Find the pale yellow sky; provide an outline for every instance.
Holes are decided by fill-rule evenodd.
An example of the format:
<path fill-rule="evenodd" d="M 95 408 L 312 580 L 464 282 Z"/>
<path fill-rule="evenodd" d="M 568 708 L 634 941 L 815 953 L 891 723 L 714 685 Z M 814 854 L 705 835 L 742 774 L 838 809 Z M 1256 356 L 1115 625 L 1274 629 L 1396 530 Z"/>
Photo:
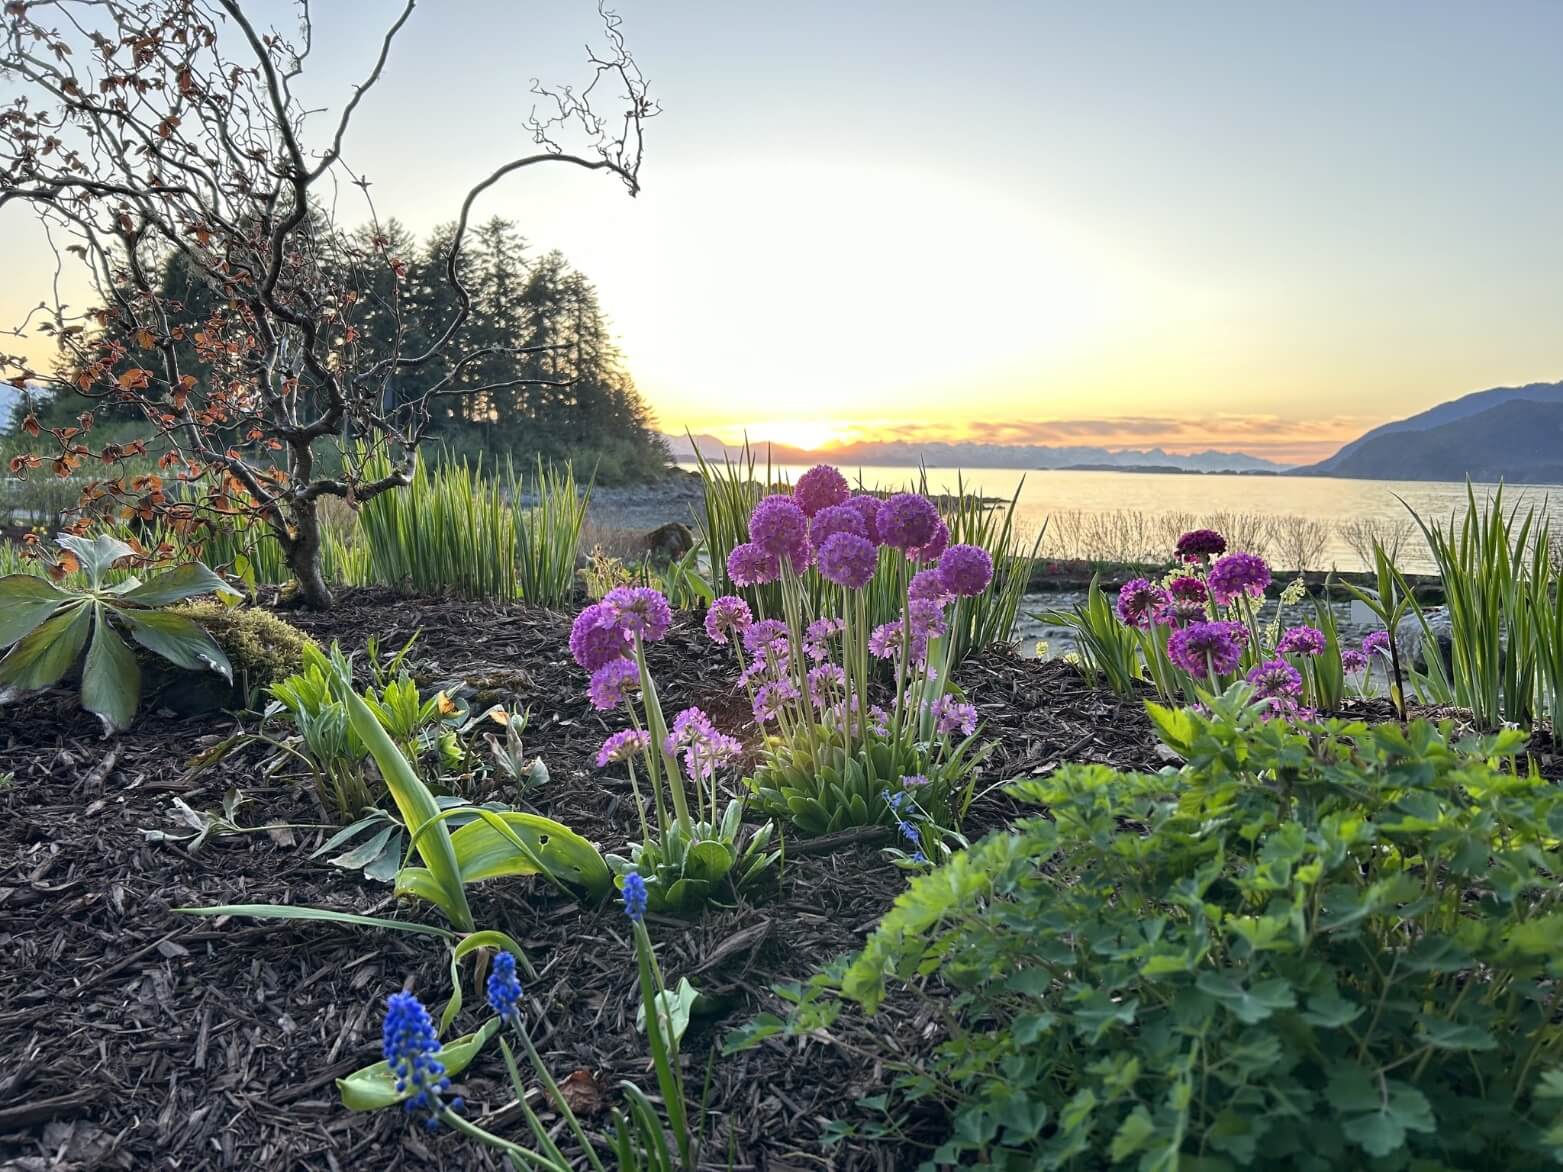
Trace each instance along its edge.
<path fill-rule="evenodd" d="M 1294 11 L 1235 3 L 1095 7 L 1058 3 L 724 5 L 623 0 L 626 32 L 666 112 L 651 124 L 641 198 L 632 201 L 608 181 L 574 172 L 522 177 L 496 190 L 478 212 L 514 217 L 537 248 L 559 248 L 598 285 L 631 370 L 663 427 L 804 443 L 882 435 L 1245 451 L 1288 461 L 1320 457 L 1368 427 L 1482 387 L 1562 378 L 1563 247 L 1555 196 L 1563 187 L 1563 78 L 1550 55 L 1563 38 L 1563 5 L 1327 2 Z M 351 158 L 373 178 L 377 207 L 421 232 L 450 217 L 463 188 L 516 147 L 527 76 L 569 79 L 593 23 L 590 3 L 522 13 L 496 0 L 451 0 L 437 12 L 419 9 L 382 87 L 364 108 Z M 13 207 L 0 212 L 0 326 L 18 318 L 47 291 L 51 262 L 31 221 Z M 323 16 L 314 60 L 322 103 L 336 102 L 371 50 L 362 35 L 390 5 L 370 0 Z"/>

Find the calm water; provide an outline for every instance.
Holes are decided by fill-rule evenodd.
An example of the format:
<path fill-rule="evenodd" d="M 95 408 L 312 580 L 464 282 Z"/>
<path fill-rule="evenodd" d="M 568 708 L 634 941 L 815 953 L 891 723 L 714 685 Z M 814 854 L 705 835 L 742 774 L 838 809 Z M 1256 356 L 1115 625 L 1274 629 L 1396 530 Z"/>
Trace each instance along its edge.
<path fill-rule="evenodd" d="M 1082 553 L 1082 532 L 1090 532 L 1099 546 L 1116 536 L 1129 545 L 1140 540 L 1160 549 L 1165 534 L 1188 520 L 1208 521 L 1216 514 L 1238 514 L 1269 519 L 1299 517 L 1315 520 L 1324 526 L 1322 554 L 1310 569 L 1360 570 L 1364 564 L 1342 531 L 1351 521 L 1371 523 L 1386 543 L 1398 527 L 1404 536 L 1397 561 L 1408 573 L 1432 570 L 1420 532 L 1410 525 L 1407 504 L 1428 519 L 1444 519 L 1465 505 L 1464 483 L 1372 481 L 1328 478 L 1219 475 L 1184 475 L 1075 471 L 1028 471 L 980 468 L 959 470 L 966 489 L 1008 499 L 1019 489 L 1018 520 L 1033 534 L 1046 520 L 1050 524 L 1043 551 L 1062 557 Z M 860 470 L 844 469 L 849 479 L 873 488 L 900 488 L 916 481 L 917 468 L 869 467 Z M 1563 486 L 1511 486 L 1505 490 L 1505 502 L 1548 505 L 1554 515 L 1563 516 Z M 954 492 L 956 470 L 928 469 L 930 490 Z M 805 468 L 780 464 L 773 471 L 792 479 Z M 1280 549 L 1264 550 L 1280 561 Z M 1478 486 L 1479 496 L 1494 486 Z"/>

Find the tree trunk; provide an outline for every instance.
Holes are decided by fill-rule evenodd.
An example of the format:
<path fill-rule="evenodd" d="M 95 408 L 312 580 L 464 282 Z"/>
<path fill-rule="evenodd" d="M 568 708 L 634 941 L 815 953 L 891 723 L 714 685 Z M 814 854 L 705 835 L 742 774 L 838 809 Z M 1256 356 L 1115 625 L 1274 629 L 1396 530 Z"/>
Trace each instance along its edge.
<path fill-rule="evenodd" d="M 324 611 L 331 609 L 334 601 L 321 572 L 321 538 L 316 501 L 312 499 L 295 505 L 293 533 L 287 548 L 287 563 L 297 581 L 300 599 L 304 605 L 313 610 Z"/>

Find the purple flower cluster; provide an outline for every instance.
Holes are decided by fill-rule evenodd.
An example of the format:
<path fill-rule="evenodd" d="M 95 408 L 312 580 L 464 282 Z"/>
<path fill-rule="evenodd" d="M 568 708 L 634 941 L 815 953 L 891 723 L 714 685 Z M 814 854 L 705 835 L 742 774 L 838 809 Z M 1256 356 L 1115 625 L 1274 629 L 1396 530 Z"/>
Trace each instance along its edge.
<path fill-rule="evenodd" d="M 874 544 L 864 537 L 848 532 L 837 532 L 830 535 L 817 550 L 817 566 L 821 576 L 834 583 L 853 590 L 862 590 L 872 579 L 877 565 L 878 551 Z"/>
<path fill-rule="evenodd" d="M 637 635 L 647 641 L 659 641 L 664 638 L 671 624 L 672 614 L 668 600 L 658 591 L 650 587 L 620 586 L 609 591 L 598 605 L 616 627 L 630 637 Z"/>
<path fill-rule="evenodd" d="M 777 558 L 794 556 L 799 549 L 806 551 L 808 530 L 807 519 L 803 511 L 789 496 L 773 495 L 761 499 L 752 511 L 749 521 L 749 534 L 751 543 L 767 553 Z"/>
<path fill-rule="evenodd" d="M 1203 679 L 1211 674 L 1224 675 L 1236 669 L 1240 661 L 1242 648 L 1240 624 L 1221 622 L 1196 622 L 1172 632 L 1168 644 L 1168 655 L 1174 664 L 1190 674 Z"/>
<path fill-rule="evenodd" d="M 715 644 L 728 645 L 730 635 L 741 635 L 753 623 L 753 615 L 747 602 L 735 596 L 729 595 L 714 600 L 708 608 L 704 623 L 707 635 Z"/>
<path fill-rule="evenodd" d="M 601 711 L 610 711 L 625 703 L 641 686 L 639 669 L 634 660 L 622 659 L 611 660 L 593 672 L 588 687 L 588 697 L 593 707 Z"/>
<path fill-rule="evenodd" d="M 737 759 L 742 753 L 742 744 L 736 739 L 718 731 L 705 712 L 698 707 L 689 707 L 675 717 L 673 727 L 664 740 L 663 749 L 671 756 L 681 753 L 686 775 L 692 780 L 709 779 L 716 770 Z"/>
<path fill-rule="evenodd" d="M 812 517 L 809 528 L 810 541 L 817 550 L 835 533 L 847 533 L 869 541 L 868 527 L 861 513 L 848 504 L 839 504 L 824 507 Z"/>
<path fill-rule="evenodd" d="M 1362 651 L 1369 656 L 1376 654 L 1382 655 L 1386 657 L 1390 657 L 1390 636 L 1388 630 L 1378 630 L 1367 635 L 1362 641 Z"/>
<path fill-rule="evenodd" d="M 973 596 L 981 594 L 993 579 L 994 567 L 992 559 L 986 550 L 972 544 L 956 544 L 945 550 L 938 563 L 939 580 L 947 592 L 959 596 Z"/>
<path fill-rule="evenodd" d="M 756 725 L 763 725 L 766 720 L 776 720 L 778 714 L 790 702 L 797 699 L 797 686 L 790 680 L 773 680 L 760 685 L 760 691 L 756 691 L 753 706 Z"/>
<path fill-rule="evenodd" d="M 926 710 L 933 716 L 935 730 L 938 734 L 948 736 L 958 732 L 970 736 L 975 730 L 977 721 L 977 711 L 974 705 L 949 694 L 945 694 L 932 702 Z"/>
<path fill-rule="evenodd" d="M 906 556 L 912 561 L 922 563 L 934 563 L 940 560 L 948 548 L 950 533 L 947 524 L 941 519 L 936 522 L 933 536 L 923 544 L 906 550 Z"/>
<path fill-rule="evenodd" d="M 578 665 L 588 672 L 594 672 L 615 659 L 627 658 L 633 654 L 632 641 L 626 632 L 619 627 L 611 611 L 599 602 L 584 609 L 574 620 L 569 638 L 569 644 L 572 655 Z"/>
<path fill-rule="evenodd" d="M 1185 576 L 1173 579 L 1165 588 L 1166 601 L 1155 613 L 1154 618 L 1160 625 L 1181 626 L 1190 622 L 1203 620 L 1206 616 L 1206 605 L 1209 595 L 1204 582 L 1197 577 Z"/>
<path fill-rule="evenodd" d="M 671 624 L 671 609 L 664 595 L 652 588 L 623 586 L 610 591 L 602 601 L 584 609 L 573 622 L 569 642 L 571 652 L 578 665 L 591 674 L 588 696 L 595 707 L 605 711 L 617 708 L 639 685 L 639 671 L 632 659 L 636 637 L 649 641 L 661 640 Z"/>
<path fill-rule="evenodd" d="M 1317 715 L 1317 709 L 1303 707 L 1295 697 L 1287 695 L 1268 695 L 1255 697 L 1254 705 L 1261 713 L 1264 719 L 1280 719 L 1292 721 L 1307 721 L 1315 719 Z"/>
<path fill-rule="evenodd" d="M 906 634 L 905 625 L 899 621 L 893 621 L 876 626 L 868 638 L 868 649 L 875 657 L 886 660 L 895 660 L 899 658 Z M 913 644 L 913 660 L 920 657 L 915 653 L 919 650 L 914 637 Z M 926 653 L 925 645 L 921 650 Z"/>
<path fill-rule="evenodd" d="M 729 577 L 735 585 L 742 587 L 764 585 L 776 580 L 780 572 L 779 559 L 753 543 L 744 543 L 734 547 L 729 554 L 726 566 Z"/>
<path fill-rule="evenodd" d="M 947 622 L 942 604 L 934 600 L 920 599 L 909 599 L 905 608 L 905 616 L 916 637 L 921 637 L 925 642 L 930 639 L 941 637 L 947 632 Z"/>
<path fill-rule="evenodd" d="M 1353 648 L 1342 649 L 1340 658 L 1342 670 L 1346 674 L 1356 674 L 1365 671 L 1369 664 L 1369 656 L 1366 651 Z"/>
<path fill-rule="evenodd" d="M 742 644 L 751 655 L 762 656 L 768 651 L 783 653 L 788 650 L 788 629 L 785 622 L 775 619 L 765 619 L 752 622 L 742 633 Z"/>
<path fill-rule="evenodd" d="M 811 702 L 817 708 L 825 708 L 834 702 L 836 693 L 845 688 L 846 680 L 843 668 L 833 663 L 823 662 L 810 669 L 807 676 L 807 683 Z"/>
<path fill-rule="evenodd" d="M 908 590 L 908 598 L 914 600 L 929 600 L 942 603 L 951 599 L 951 592 L 946 588 L 939 568 L 919 570 L 912 578 Z"/>
<path fill-rule="evenodd" d="M 905 551 L 927 546 L 935 538 L 940 521 L 938 513 L 931 501 L 919 494 L 904 493 L 891 496 L 879 505 L 876 519 L 878 536 L 881 543 Z"/>
<path fill-rule="evenodd" d="M 1247 674 L 1247 682 L 1255 687 L 1256 699 L 1299 696 L 1302 689 L 1302 679 L 1299 671 L 1283 658 L 1275 658 L 1259 664 Z"/>
<path fill-rule="evenodd" d="M 850 489 L 843 475 L 836 469 L 827 465 L 817 465 L 801 475 L 793 489 L 792 498 L 806 516 L 812 518 L 827 508 L 841 505 L 850 496 Z"/>
<path fill-rule="evenodd" d="M 651 735 L 644 730 L 626 729 L 612 734 L 605 739 L 596 756 L 595 763 L 598 768 L 604 768 L 611 763 L 629 761 L 638 754 L 643 754 L 649 751 L 651 744 Z"/>
<path fill-rule="evenodd" d="M 804 643 L 805 650 L 810 659 L 817 663 L 824 661 L 829 655 L 829 641 L 832 637 L 841 633 L 845 628 L 844 620 L 837 618 L 826 617 L 812 620 L 806 628 Z"/>
<path fill-rule="evenodd" d="M 878 658 L 894 661 L 899 659 L 909 634 L 908 661 L 920 665 L 926 660 L 930 640 L 944 635 L 948 629 L 942 603 L 933 599 L 909 598 L 903 610 L 902 618 L 876 627 L 870 634 L 868 641 L 868 651 Z"/>
<path fill-rule="evenodd" d="M 1169 595 L 1160 587 L 1143 578 L 1137 578 L 1127 582 L 1121 587 L 1116 608 L 1119 617 L 1128 626 L 1146 628 L 1158 614 L 1170 601 Z"/>
<path fill-rule="evenodd" d="M 854 510 L 862 520 L 865 528 L 864 536 L 877 545 L 882 542 L 878 525 L 878 515 L 881 503 L 878 498 L 867 494 L 860 494 L 849 497 L 844 506 Z"/>
<path fill-rule="evenodd" d="M 1316 628 L 1304 625 L 1287 628 L 1278 642 L 1276 649 L 1281 654 L 1294 654 L 1310 657 L 1318 656 L 1326 650 L 1327 641 L 1323 632 Z"/>
<path fill-rule="evenodd" d="M 1221 557 L 1210 569 L 1208 584 L 1211 595 L 1218 604 L 1228 605 L 1243 595 L 1255 598 L 1262 598 L 1271 581 L 1271 573 L 1266 561 L 1254 554 L 1238 552 Z"/>
<path fill-rule="evenodd" d="M 1202 563 L 1213 557 L 1223 554 L 1227 549 L 1227 542 L 1220 533 L 1209 529 L 1199 529 L 1184 533 L 1178 540 L 1175 549 L 1176 555 L 1187 563 Z"/>
<path fill-rule="evenodd" d="M 777 718 L 780 711 L 786 704 L 799 698 L 797 689 L 790 679 L 780 678 L 765 683 L 756 691 L 752 706 L 753 715 L 757 726 Z"/>

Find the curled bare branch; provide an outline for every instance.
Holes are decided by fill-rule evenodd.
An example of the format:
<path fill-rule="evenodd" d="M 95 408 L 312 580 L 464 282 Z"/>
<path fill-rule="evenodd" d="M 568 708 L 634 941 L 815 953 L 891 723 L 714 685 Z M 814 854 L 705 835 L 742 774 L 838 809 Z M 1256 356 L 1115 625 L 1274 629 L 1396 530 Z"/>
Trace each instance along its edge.
<path fill-rule="evenodd" d="M 413 20 L 417 0 L 406 0 L 378 38 L 375 59 L 313 150 L 309 134 L 316 114 L 294 95 L 315 41 L 309 0 L 298 0 L 296 35 L 259 27 L 237 0 L 10 0 L 0 32 L 0 76 L 15 97 L 0 109 L 0 205 L 23 202 L 86 271 L 99 305 L 75 312 L 56 296 L 9 331 L 14 338 L 46 332 L 59 348 L 53 373 L 34 372 L 19 356 L 0 354 L 0 378 L 77 395 L 89 409 L 82 426 L 53 429 L 66 475 L 90 457 L 107 465 L 152 449 L 181 480 L 201 479 L 214 510 L 249 510 L 270 525 L 312 605 L 330 602 L 319 572 L 315 502 L 328 494 L 363 501 L 405 482 L 442 399 L 477 400 L 522 383 L 568 388 L 569 372 L 542 365 L 520 377 L 483 375 L 494 355 L 539 355 L 553 348 L 522 338 L 477 344 L 469 338 L 474 301 L 464 275 L 464 244 L 478 198 L 507 176 L 546 162 L 615 175 L 632 195 L 639 190 L 644 122 L 657 112 L 612 10 L 600 8 L 604 46 L 586 53 L 590 77 L 582 88 L 533 86 L 540 104 L 521 129 L 528 144 L 466 190 L 440 268 L 455 306 L 446 319 L 421 333 L 407 323 L 406 259 L 391 248 L 362 176 L 345 159 L 354 117 L 381 81 L 400 36 Z M 94 410 L 143 420 L 148 438 L 95 450 L 82 442 Z M 318 473 L 319 444 L 385 453 L 394 471 L 365 478 L 362 460 L 344 459 L 341 473 Z M 338 196 L 358 191 L 371 221 L 366 239 L 338 224 Z M 410 392 L 406 375 L 425 366 L 434 372 Z"/>

